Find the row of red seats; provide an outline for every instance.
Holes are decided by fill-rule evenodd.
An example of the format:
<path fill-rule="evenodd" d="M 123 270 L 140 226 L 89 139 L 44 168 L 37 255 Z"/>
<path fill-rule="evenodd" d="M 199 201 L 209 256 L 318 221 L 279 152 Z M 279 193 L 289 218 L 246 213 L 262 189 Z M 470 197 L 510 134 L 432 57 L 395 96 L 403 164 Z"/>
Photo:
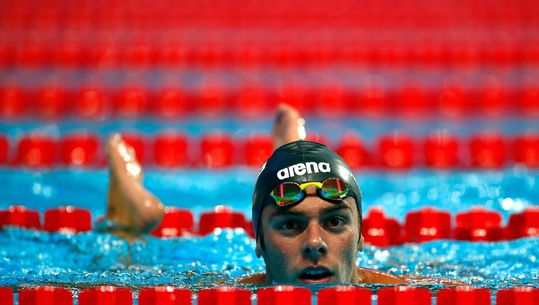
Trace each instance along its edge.
<path fill-rule="evenodd" d="M 345 134 L 334 148 L 353 169 L 375 168 L 393 170 L 404 170 L 424 166 L 435 169 L 461 169 L 465 168 L 484 169 L 499 169 L 512 164 L 518 164 L 533 168 L 539 167 L 539 132 L 528 132 L 517 135 L 512 139 L 495 132 L 487 131 L 477 133 L 468 139 L 460 139 L 443 129 L 433 132 L 424 139 L 419 140 L 401 132 L 395 132 L 378 137 L 374 149 L 368 149 L 361 138 L 351 131 Z M 227 134 L 217 132 L 205 134 L 198 140 L 191 139 L 181 133 L 165 132 L 148 139 L 139 134 L 132 133 L 123 135 L 124 140 L 132 146 L 139 161 L 144 164 L 165 168 L 182 168 L 196 166 L 215 169 L 222 169 L 237 165 L 245 165 L 259 168 L 273 152 L 272 139 L 266 135 L 253 135 L 244 139 L 236 139 Z M 21 137 L 17 142 L 11 144 L 5 136 L 0 135 L 0 164 L 19 166 L 36 169 L 46 169 L 56 166 L 96 167 L 105 165 L 103 141 L 94 135 L 85 133 L 76 133 L 65 136 L 58 140 L 46 135 L 32 134 Z M 307 139 L 329 144 L 324 136 L 319 134 L 315 134 Z"/>
<path fill-rule="evenodd" d="M 451 216 L 449 212 L 428 207 L 408 213 L 402 226 L 397 220 L 385 216 L 381 208 L 372 208 L 363 220 L 362 232 L 366 242 L 375 246 L 386 247 L 411 242 L 423 242 L 441 239 L 451 239 L 473 241 L 499 241 L 531 236 L 539 236 L 539 208 L 529 208 L 522 212 L 511 215 L 507 227 L 502 227 L 500 213 L 477 207 L 465 212 L 457 213 L 455 218 L 456 224 L 453 230 L 451 223 Z M 230 228 L 239 228 L 245 230 L 249 236 L 254 237 L 252 223 L 246 219 L 242 213 L 236 212 L 225 206 L 217 206 L 213 210 L 202 213 L 196 230 L 192 211 L 171 207 L 167 207 L 163 221 L 152 231 L 152 235 L 158 237 L 178 237 L 186 235 L 207 235 L 217 229 Z M 91 220 L 91 213 L 87 210 L 69 206 L 46 210 L 45 215 L 43 229 L 48 232 L 69 232 L 74 233 L 90 231 L 92 227 Z M 11 206 L 8 210 L 0 211 L 0 229 L 6 226 L 17 226 L 26 228 L 41 229 L 39 213 L 21 206 Z"/>
<path fill-rule="evenodd" d="M 539 85 L 514 89 L 504 88 L 497 80 L 486 81 L 484 85 L 474 90 L 461 88 L 458 84 L 435 90 L 423 88 L 419 85 L 407 85 L 394 91 L 385 90 L 382 79 L 370 79 L 364 88 L 346 89 L 337 83 L 324 85 L 317 89 L 312 89 L 292 83 L 281 87 L 270 89 L 255 85 L 248 85 L 233 91 L 227 89 L 215 82 L 202 83 L 193 91 L 188 91 L 175 87 L 170 87 L 155 91 L 129 86 L 116 90 L 108 90 L 100 88 L 84 88 L 80 90 L 69 90 L 53 86 L 35 90 L 26 90 L 16 87 L 8 87 L 0 88 L 0 118 L 13 120 L 28 116 L 52 120 L 70 117 L 98 120 L 105 119 L 110 116 L 133 119 L 148 115 L 172 119 L 190 115 L 200 115 L 213 117 L 229 114 L 246 118 L 263 116 L 276 108 L 276 101 L 283 102 L 295 107 L 304 115 L 316 115 L 332 117 L 341 116 L 362 116 L 373 117 L 392 116 L 420 118 L 430 118 L 434 115 L 452 118 L 459 118 L 471 116 L 490 117 L 502 117 L 514 114 L 527 117 L 539 117 Z"/>
<path fill-rule="evenodd" d="M 262 305 L 288 305 L 292 304 L 311 305 L 315 296 L 317 305 L 343 305 L 360 304 L 369 305 L 374 304 L 373 297 L 376 297 L 377 305 L 433 305 L 433 296 L 431 291 L 426 288 L 406 286 L 382 287 L 374 294 L 370 289 L 350 286 L 339 286 L 322 288 L 315 295 L 308 287 L 282 286 L 259 288 L 255 295 L 248 289 L 227 286 L 202 289 L 196 293 L 184 288 L 168 286 L 140 288 L 138 294 L 138 305 L 191 305 L 195 303 L 195 297 L 198 305 L 249 305 L 253 304 Z M 78 305 L 132 305 L 134 300 L 133 292 L 130 288 L 110 286 L 99 286 L 81 289 L 78 295 Z M 436 294 L 436 305 L 491 305 L 491 299 L 495 294 L 487 288 L 479 288 L 468 286 L 439 289 Z M 39 286 L 19 289 L 18 305 L 41 305 L 45 304 L 66 305 L 73 305 L 73 295 L 70 289 L 50 286 Z M 502 288 L 496 292 L 495 305 L 539 305 L 539 289 L 531 287 Z M 0 302 L 4 305 L 13 305 L 13 293 L 10 287 L 0 287 Z"/>
<path fill-rule="evenodd" d="M 411 45 L 398 45 L 385 44 L 381 46 L 360 44 L 319 43 L 296 46 L 285 43 L 281 44 L 237 46 L 209 45 L 170 45 L 164 46 L 147 44 L 125 43 L 125 45 L 97 44 L 78 43 L 70 41 L 53 44 L 48 40 L 45 44 L 33 43 L 22 43 L 18 46 L 6 43 L 0 46 L 0 67 L 5 68 L 15 67 L 20 68 L 51 67 L 70 68 L 139 68 L 199 66 L 206 68 L 233 66 L 247 67 L 260 66 L 307 66 L 348 65 L 405 67 L 465 68 L 486 66 L 503 67 L 536 66 L 539 62 L 539 41 L 535 40 L 523 44 L 507 45 L 502 42 L 481 46 L 474 44 L 453 43 L 446 45 L 424 45 L 420 43 Z"/>

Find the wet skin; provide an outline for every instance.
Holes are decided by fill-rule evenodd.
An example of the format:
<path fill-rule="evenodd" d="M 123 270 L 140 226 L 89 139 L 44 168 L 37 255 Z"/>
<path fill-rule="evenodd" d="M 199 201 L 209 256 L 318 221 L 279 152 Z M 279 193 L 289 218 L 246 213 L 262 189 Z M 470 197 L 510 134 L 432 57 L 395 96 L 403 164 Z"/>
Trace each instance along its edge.
<path fill-rule="evenodd" d="M 270 204 L 263 209 L 261 220 L 261 236 L 257 241 L 256 252 L 258 256 L 262 256 L 266 264 L 266 283 L 303 283 L 307 284 L 320 283 L 342 283 L 359 282 L 360 280 L 355 268 L 357 252 L 363 249 L 363 241 L 360 232 L 357 207 L 353 198 L 348 198 L 341 203 L 336 204 L 324 200 L 317 196 L 315 186 L 309 186 L 306 190 L 307 196 L 302 202 L 289 208 L 283 209 Z M 260 244 L 263 237 L 264 247 Z"/>

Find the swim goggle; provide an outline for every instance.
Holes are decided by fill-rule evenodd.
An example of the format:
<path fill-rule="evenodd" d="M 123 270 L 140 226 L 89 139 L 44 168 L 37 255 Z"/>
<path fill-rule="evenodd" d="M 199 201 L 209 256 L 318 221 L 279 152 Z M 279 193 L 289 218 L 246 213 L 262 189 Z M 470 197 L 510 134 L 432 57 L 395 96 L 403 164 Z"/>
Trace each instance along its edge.
<path fill-rule="evenodd" d="M 342 201 L 349 196 L 350 189 L 347 183 L 343 180 L 339 178 L 328 178 L 321 182 L 309 182 L 301 184 L 294 182 L 283 182 L 271 191 L 270 195 L 276 202 L 277 206 L 282 207 L 288 206 L 302 201 L 306 196 L 305 190 L 308 186 L 313 185 L 317 187 L 317 195 L 323 199 L 337 203 Z"/>

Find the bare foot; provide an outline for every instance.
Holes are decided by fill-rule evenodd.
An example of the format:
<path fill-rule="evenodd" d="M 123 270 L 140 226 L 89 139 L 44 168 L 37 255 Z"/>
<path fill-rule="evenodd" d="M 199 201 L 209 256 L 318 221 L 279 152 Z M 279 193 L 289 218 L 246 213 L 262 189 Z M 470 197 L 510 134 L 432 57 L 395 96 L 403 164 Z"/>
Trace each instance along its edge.
<path fill-rule="evenodd" d="M 278 107 L 275 119 L 273 131 L 273 144 L 275 149 L 283 145 L 294 141 L 301 140 L 305 139 L 306 136 L 305 127 L 304 128 L 305 123 L 304 119 L 300 117 L 300 115 L 297 110 L 285 104 L 280 104 Z"/>
<path fill-rule="evenodd" d="M 121 229 L 115 230 L 112 233 L 131 239 L 137 238 L 141 233 L 147 233 L 157 225 L 161 220 L 164 214 L 164 206 L 160 201 L 143 187 L 142 182 L 142 169 L 135 156 L 134 149 L 124 142 L 119 134 L 115 134 L 108 139 L 108 156 L 110 177 L 106 217 L 114 222 Z"/>

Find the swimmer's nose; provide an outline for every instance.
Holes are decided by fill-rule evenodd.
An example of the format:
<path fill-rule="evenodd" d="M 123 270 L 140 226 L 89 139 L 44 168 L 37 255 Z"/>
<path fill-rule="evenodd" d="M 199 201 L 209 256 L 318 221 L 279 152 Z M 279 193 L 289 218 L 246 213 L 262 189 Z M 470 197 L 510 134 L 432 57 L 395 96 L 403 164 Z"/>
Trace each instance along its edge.
<path fill-rule="evenodd" d="M 308 185 L 305 189 L 306 194 L 309 195 L 316 195 L 317 191 L 317 189 L 315 185 Z"/>
<path fill-rule="evenodd" d="M 328 250 L 327 245 L 322 235 L 322 229 L 318 223 L 311 223 L 304 232 L 305 236 L 305 243 L 302 250 L 304 257 L 313 261 L 317 261 L 321 258 L 327 254 Z"/>

